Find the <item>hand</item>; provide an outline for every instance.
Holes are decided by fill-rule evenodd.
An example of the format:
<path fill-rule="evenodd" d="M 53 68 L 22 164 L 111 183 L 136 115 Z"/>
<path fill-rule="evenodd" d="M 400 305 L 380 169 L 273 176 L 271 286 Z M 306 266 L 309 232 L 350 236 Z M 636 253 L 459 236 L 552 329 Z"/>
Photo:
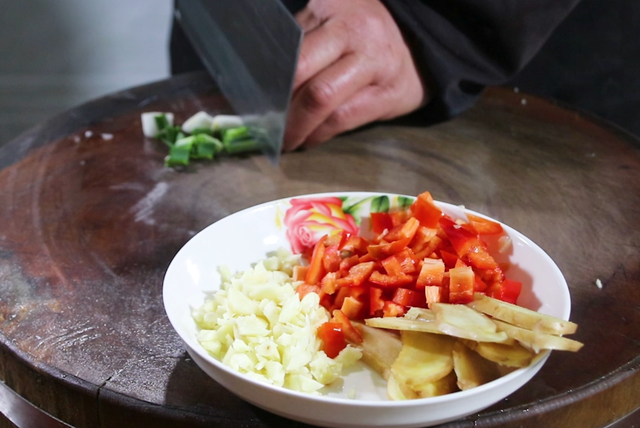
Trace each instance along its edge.
<path fill-rule="evenodd" d="M 292 150 L 302 145 L 311 146 L 325 141 L 338 134 L 377 120 L 387 120 L 410 113 L 426 103 L 428 95 L 418 73 L 411 54 L 393 17 L 379 0 L 311 0 L 305 9 L 295 16 L 305 32 L 294 83 L 294 89 L 284 141 L 284 150 Z"/>

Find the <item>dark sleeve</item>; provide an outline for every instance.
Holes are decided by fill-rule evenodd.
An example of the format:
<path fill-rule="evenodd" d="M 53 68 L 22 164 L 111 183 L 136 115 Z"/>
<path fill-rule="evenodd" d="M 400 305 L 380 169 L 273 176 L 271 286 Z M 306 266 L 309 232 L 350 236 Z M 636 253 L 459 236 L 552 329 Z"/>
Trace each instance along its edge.
<path fill-rule="evenodd" d="M 448 119 L 464 111 L 473 105 L 486 85 L 504 84 L 521 70 L 543 45 L 557 25 L 561 22 L 580 0 L 383 0 L 402 31 L 425 83 L 433 95 L 433 100 L 416 114 L 431 123 Z"/>

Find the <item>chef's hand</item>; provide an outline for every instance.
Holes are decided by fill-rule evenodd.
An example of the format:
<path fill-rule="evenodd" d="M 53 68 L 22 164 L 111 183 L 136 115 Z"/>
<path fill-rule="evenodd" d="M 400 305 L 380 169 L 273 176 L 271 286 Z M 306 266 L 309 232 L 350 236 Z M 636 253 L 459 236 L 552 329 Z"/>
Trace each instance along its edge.
<path fill-rule="evenodd" d="M 295 16 L 305 32 L 294 83 L 294 91 L 289 113 L 284 145 L 284 150 L 292 150 L 302 145 L 311 146 L 325 141 L 338 134 L 377 120 L 388 120 L 414 111 L 428 101 L 428 95 L 414 63 L 412 56 L 393 17 L 379 0 L 311 0 L 305 9 Z"/>

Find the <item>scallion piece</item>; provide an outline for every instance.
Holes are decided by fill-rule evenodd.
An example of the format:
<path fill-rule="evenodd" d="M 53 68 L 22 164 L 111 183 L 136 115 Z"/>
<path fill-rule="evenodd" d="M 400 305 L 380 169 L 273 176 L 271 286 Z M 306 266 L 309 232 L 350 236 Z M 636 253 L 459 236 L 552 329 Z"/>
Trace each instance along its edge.
<path fill-rule="evenodd" d="M 191 145 L 186 144 L 184 145 L 176 145 L 170 148 L 169 155 L 165 159 L 165 165 L 169 167 L 180 166 L 185 166 L 189 164 Z"/>
<path fill-rule="evenodd" d="M 259 147 L 257 142 L 253 139 L 243 139 L 241 140 L 234 140 L 225 142 L 225 149 L 227 153 L 231 154 L 235 154 L 256 151 Z"/>
<path fill-rule="evenodd" d="M 164 113 L 162 114 L 156 115 L 154 118 L 156 125 L 158 131 L 161 132 L 167 128 L 171 126 L 165 114 Z"/>

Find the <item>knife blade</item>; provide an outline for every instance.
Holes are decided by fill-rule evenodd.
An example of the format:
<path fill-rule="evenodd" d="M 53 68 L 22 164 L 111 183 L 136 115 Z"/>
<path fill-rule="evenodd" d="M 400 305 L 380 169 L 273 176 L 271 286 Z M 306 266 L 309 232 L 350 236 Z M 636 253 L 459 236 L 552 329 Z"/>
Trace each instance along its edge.
<path fill-rule="evenodd" d="M 278 163 L 281 150 L 289 105 L 302 37 L 302 30 L 289 12 L 279 0 L 176 0 L 176 17 L 205 67 L 235 111 L 248 127 L 261 149 L 274 164 Z"/>

